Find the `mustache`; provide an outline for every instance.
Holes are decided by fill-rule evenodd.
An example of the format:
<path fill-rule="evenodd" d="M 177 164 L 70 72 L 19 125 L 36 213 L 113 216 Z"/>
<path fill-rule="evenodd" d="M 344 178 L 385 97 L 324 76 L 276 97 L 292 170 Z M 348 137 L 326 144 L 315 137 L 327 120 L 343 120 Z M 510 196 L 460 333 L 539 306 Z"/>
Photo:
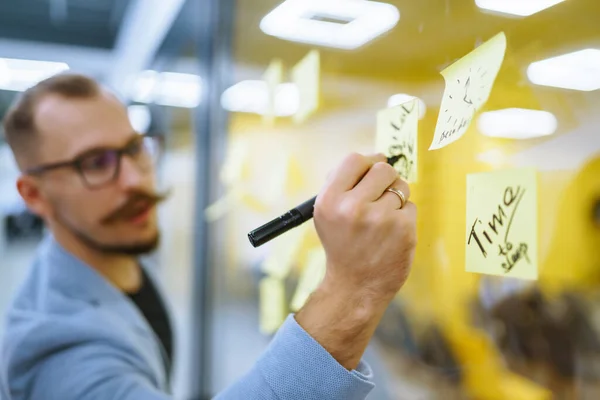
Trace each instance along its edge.
<path fill-rule="evenodd" d="M 133 217 L 140 213 L 144 209 L 161 203 L 167 199 L 170 194 L 170 190 L 161 193 L 159 192 L 152 193 L 143 191 L 138 191 L 131 193 L 127 200 L 119 207 L 101 220 L 101 224 L 109 224 L 121 220 L 125 220 Z"/>

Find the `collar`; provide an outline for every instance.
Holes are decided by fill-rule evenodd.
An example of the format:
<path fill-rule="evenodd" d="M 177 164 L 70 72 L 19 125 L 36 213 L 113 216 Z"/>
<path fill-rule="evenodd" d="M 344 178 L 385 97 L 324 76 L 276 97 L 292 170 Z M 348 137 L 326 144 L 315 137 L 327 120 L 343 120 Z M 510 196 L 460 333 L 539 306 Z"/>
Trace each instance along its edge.
<path fill-rule="evenodd" d="M 69 296 L 95 304 L 104 303 L 111 303 L 125 300 L 125 296 L 121 291 L 110 283 L 98 272 L 70 253 L 59 244 L 51 234 L 43 242 L 41 248 L 43 257 L 47 262 L 48 267 L 47 271 L 50 284 L 54 289 Z"/>

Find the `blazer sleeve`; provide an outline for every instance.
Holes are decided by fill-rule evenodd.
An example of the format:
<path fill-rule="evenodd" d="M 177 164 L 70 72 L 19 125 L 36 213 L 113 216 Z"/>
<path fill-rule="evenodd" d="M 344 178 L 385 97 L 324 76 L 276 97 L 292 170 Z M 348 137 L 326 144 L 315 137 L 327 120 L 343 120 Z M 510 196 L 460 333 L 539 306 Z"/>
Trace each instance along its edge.
<path fill-rule="evenodd" d="M 264 400 L 364 400 L 374 387 L 372 373 L 370 367 L 362 361 L 356 370 L 350 372 L 341 365 L 295 321 L 294 315 L 290 315 L 275 337 L 270 345 L 254 367 L 246 376 L 218 396 L 217 400 L 259 399 Z"/>

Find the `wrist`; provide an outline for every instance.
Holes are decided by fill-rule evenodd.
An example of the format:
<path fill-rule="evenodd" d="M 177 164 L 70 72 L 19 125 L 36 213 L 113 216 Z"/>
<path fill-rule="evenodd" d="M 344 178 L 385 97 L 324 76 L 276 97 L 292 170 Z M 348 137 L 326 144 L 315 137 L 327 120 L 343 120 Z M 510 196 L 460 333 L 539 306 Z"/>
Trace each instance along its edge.
<path fill-rule="evenodd" d="M 393 296 L 382 291 L 359 283 L 350 283 L 344 280 L 337 279 L 327 274 L 323 281 L 315 292 L 316 295 L 328 300 L 329 303 L 338 306 L 335 308 L 345 308 L 348 316 L 354 319 L 358 322 L 362 321 L 367 322 L 382 313 L 387 307 Z"/>
<path fill-rule="evenodd" d="M 318 342 L 342 365 L 350 371 L 356 368 L 389 302 L 386 298 L 362 288 L 358 289 L 339 281 L 332 280 L 326 277 L 320 286 L 310 297 L 307 303 L 296 315 L 296 322 Z"/>

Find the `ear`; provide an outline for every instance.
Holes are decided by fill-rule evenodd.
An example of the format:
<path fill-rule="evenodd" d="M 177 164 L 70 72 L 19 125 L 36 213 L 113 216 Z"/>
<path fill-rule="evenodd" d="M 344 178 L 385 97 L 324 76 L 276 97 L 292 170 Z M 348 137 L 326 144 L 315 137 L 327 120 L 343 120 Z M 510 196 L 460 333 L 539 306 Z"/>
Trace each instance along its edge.
<path fill-rule="evenodd" d="M 50 212 L 50 205 L 40 189 L 39 182 L 33 177 L 24 175 L 19 177 L 16 184 L 18 192 L 26 204 L 30 211 L 42 218 L 44 218 L 48 216 Z"/>

